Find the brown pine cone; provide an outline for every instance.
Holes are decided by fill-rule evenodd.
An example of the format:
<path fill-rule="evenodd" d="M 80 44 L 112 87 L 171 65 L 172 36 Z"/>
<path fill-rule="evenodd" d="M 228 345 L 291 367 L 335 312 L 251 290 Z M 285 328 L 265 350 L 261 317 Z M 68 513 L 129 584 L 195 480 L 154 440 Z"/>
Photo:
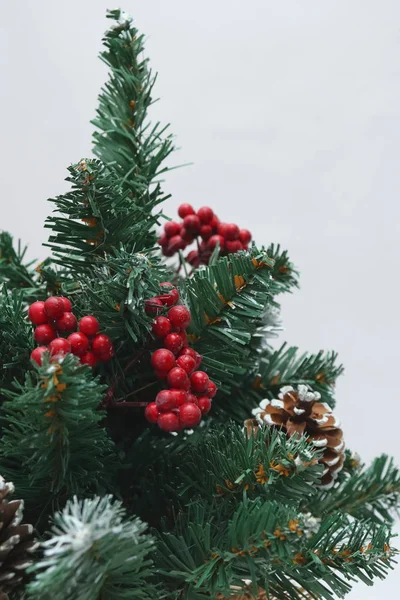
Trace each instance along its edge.
<path fill-rule="evenodd" d="M 307 435 L 317 448 L 323 448 L 323 454 L 319 462 L 325 466 L 321 482 L 321 488 L 328 489 L 332 487 L 338 474 L 342 469 L 345 458 L 344 449 L 343 433 L 339 426 L 340 424 L 333 414 L 331 408 L 325 403 L 319 401 L 321 397 L 319 393 L 312 391 L 307 385 L 298 385 L 297 392 L 292 386 L 285 386 L 280 391 L 278 399 L 270 400 L 264 399 L 257 408 L 252 411 L 255 419 L 250 419 L 245 422 L 245 426 L 250 434 L 252 429 L 257 429 L 259 425 L 263 426 L 267 425 L 281 429 L 286 432 L 289 437 L 295 435 Z"/>
<path fill-rule="evenodd" d="M 14 492 L 14 484 L 8 483 L 0 476 L 0 600 L 6 600 L 9 592 L 23 581 L 26 568 L 32 564 L 30 554 L 36 549 L 37 545 L 33 538 L 33 525 L 21 524 L 23 513 L 23 500 L 9 500 L 8 496 Z"/>

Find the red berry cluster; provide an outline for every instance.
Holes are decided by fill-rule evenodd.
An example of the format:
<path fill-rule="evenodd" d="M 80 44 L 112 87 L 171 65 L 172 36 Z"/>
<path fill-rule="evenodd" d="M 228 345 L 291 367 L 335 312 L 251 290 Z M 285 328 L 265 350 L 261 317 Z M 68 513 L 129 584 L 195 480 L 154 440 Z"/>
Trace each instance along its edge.
<path fill-rule="evenodd" d="M 152 355 L 151 362 L 157 376 L 162 379 L 166 379 L 168 388 L 159 392 L 155 401 L 147 405 L 145 412 L 147 420 L 158 425 L 162 430 L 170 432 L 197 426 L 200 422 L 203 415 L 208 413 L 211 408 L 211 400 L 217 392 L 217 388 L 204 371 L 195 370 L 200 366 L 202 358 L 195 350 L 189 347 L 185 330 L 189 325 L 191 318 L 190 312 L 184 305 L 177 305 L 179 298 L 179 292 L 169 283 L 165 283 L 161 286 L 171 288 L 166 293 L 148 301 L 147 307 L 151 307 L 159 310 L 160 305 L 170 307 L 166 316 L 160 315 L 155 318 L 152 328 L 154 335 L 162 340 L 163 348 L 157 349 Z"/>
<path fill-rule="evenodd" d="M 72 303 L 65 297 L 53 296 L 44 301 L 37 301 L 30 305 L 28 312 L 29 319 L 35 325 L 34 336 L 37 343 L 42 344 L 31 352 L 31 359 L 41 366 L 43 352 L 48 351 L 56 359 L 70 352 L 80 357 L 81 363 L 94 367 L 98 361 L 107 361 L 111 359 L 114 351 L 112 343 L 109 337 L 99 333 L 99 321 L 93 316 L 85 316 L 78 322 L 72 311 Z M 68 337 L 61 337 L 68 334 Z"/>
<path fill-rule="evenodd" d="M 194 267 L 204 264 L 208 264 L 211 254 L 219 242 L 221 256 L 241 250 L 247 250 L 252 237 L 250 232 L 245 229 L 240 229 L 235 223 L 221 223 L 211 208 L 206 206 L 201 208 L 196 212 L 190 204 L 183 204 L 179 206 L 178 213 L 183 220 L 181 223 L 170 221 L 165 224 L 163 234 L 158 241 L 165 256 L 171 256 L 180 250 L 185 250 L 188 245 L 197 240 L 198 244 L 198 250 L 191 250 L 185 259 Z"/>

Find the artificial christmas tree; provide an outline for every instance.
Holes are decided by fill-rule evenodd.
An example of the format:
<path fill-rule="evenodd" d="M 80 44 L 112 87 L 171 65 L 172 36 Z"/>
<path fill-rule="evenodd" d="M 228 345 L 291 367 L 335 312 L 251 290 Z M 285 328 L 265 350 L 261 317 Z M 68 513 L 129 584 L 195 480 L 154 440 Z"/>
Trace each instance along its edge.
<path fill-rule="evenodd" d="M 193 207 L 187 202 L 178 208 L 180 222 L 167 220 L 158 208 L 167 197 L 159 181 L 173 147 L 172 137 L 159 125 L 151 126 L 147 114 L 152 102 L 154 79 L 143 54 L 143 38 L 123 12 L 109 12 L 113 25 L 105 34 L 103 56 L 111 75 L 101 94 L 95 123 L 94 158 L 83 159 L 69 168 L 70 191 L 52 200 L 56 210 L 48 220 L 50 257 L 38 265 L 25 262 L 25 251 L 6 233 L 0 234 L 0 377 L 1 419 L 0 474 L 15 484 L 18 497 L 24 500 L 26 520 L 34 525 L 40 546 L 11 588 L 8 580 L 17 568 L 11 550 L 0 576 L 0 593 L 16 599 L 67 600 L 148 600 L 287 599 L 344 597 L 358 578 L 368 584 L 391 568 L 395 553 L 391 543 L 392 511 L 399 505 L 400 473 L 385 455 L 365 469 L 343 443 L 343 433 L 333 415 L 335 381 L 342 371 L 335 353 L 299 354 L 297 348 L 274 349 L 268 340 L 280 329 L 278 296 L 298 286 L 298 275 L 286 252 L 278 246 L 257 246 L 248 230 L 219 220 L 211 206 Z M 17 550 L 21 541 L 12 535 L 13 524 L 0 519 L 11 533 L 7 543 Z M 23 552 L 32 549 L 31 540 L 23 544 Z"/>

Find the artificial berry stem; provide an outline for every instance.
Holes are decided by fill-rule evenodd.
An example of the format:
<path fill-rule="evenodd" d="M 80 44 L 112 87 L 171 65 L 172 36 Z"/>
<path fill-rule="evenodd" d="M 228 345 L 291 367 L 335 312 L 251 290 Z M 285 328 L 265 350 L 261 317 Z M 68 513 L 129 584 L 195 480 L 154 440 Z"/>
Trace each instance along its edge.
<path fill-rule="evenodd" d="M 197 212 L 188 204 L 182 204 L 178 209 L 178 215 L 183 219 L 181 223 L 170 221 L 164 225 L 164 232 L 158 240 L 164 255 L 169 257 L 179 252 L 180 262 L 176 273 L 180 273 L 182 252 L 195 241 L 197 246 L 197 250 L 191 250 L 184 259 L 195 269 L 202 264 L 208 264 L 214 250 L 219 244 L 221 256 L 247 249 L 252 237 L 250 232 L 245 229 L 240 229 L 235 223 L 222 223 L 210 207 L 205 206 L 200 208 Z"/>
<path fill-rule="evenodd" d="M 154 336 L 160 339 L 163 347 L 156 349 L 152 354 L 151 363 L 157 377 L 166 382 L 168 387 L 160 391 L 153 402 L 147 403 L 145 411 L 145 415 L 148 421 L 155 424 L 164 431 L 175 432 L 185 428 L 192 428 L 199 424 L 203 416 L 211 410 L 211 400 L 215 394 L 217 388 L 204 371 L 195 370 L 200 366 L 202 358 L 196 351 L 189 347 L 186 332 L 191 320 L 191 315 L 188 308 L 178 303 L 179 299 L 179 294 L 176 288 L 170 283 L 160 284 L 164 292 L 158 296 L 147 301 L 147 307 L 157 307 L 163 304 L 163 311 L 169 310 L 166 314 L 159 314 L 155 317 L 152 328 Z M 201 221 L 199 217 L 189 213 L 185 217 L 185 226 L 195 230 Z M 169 222 L 165 231 L 175 234 L 177 224 Z M 210 219 L 212 215 L 208 209 L 200 213 L 201 219 Z M 183 207 L 179 214 L 184 214 L 187 208 Z M 123 401 L 120 405 L 126 405 Z"/>
<path fill-rule="evenodd" d="M 31 359 L 41 366 L 43 353 L 48 349 L 51 355 L 52 362 L 58 361 L 68 353 L 72 353 L 80 357 L 81 363 L 93 367 L 100 361 L 107 361 L 111 359 L 114 353 L 113 344 L 109 337 L 99 332 L 100 325 L 97 319 L 91 315 L 86 315 L 78 322 L 72 311 L 72 304 L 69 299 L 61 296 L 51 296 L 44 301 L 37 301 L 31 304 L 28 310 L 28 317 L 35 327 L 34 334 L 35 341 L 41 345 L 32 351 Z M 62 336 L 67 334 L 67 338 Z"/>

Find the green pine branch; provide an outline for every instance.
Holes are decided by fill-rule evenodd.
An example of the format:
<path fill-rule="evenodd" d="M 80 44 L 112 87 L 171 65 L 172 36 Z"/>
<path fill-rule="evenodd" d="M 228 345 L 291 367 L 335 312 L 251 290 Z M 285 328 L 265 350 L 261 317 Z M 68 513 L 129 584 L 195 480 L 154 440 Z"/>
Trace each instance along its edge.
<path fill-rule="evenodd" d="M 204 433 L 198 441 L 186 448 L 184 459 L 178 455 L 176 485 L 183 497 L 189 499 L 199 495 L 205 500 L 224 502 L 230 505 L 242 497 L 245 490 L 249 498 L 261 497 L 282 501 L 288 504 L 295 504 L 301 501 L 308 502 L 315 492 L 315 484 L 319 483 L 322 473 L 322 467 L 318 463 L 319 452 L 304 437 L 300 439 L 289 439 L 281 432 L 270 429 L 261 429 L 249 436 L 244 433 L 242 428 L 235 424 L 227 426 L 219 425 Z"/>
<path fill-rule="evenodd" d="M 36 300 L 41 292 L 38 278 L 38 274 L 33 267 L 36 261 L 26 261 L 27 246 L 23 247 L 19 239 L 15 248 L 12 236 L 8 232 L 2 231 L 0 234 L 0 284 L 6 284 L 9 289 L 21 289 L 23 290 L 26 301 Z"/>
<path fill-rule="evenodd" d="M 213 598 L 219 593 L 225 597 L 229 596 L 233 586 L 243 588 L 243 579 L 251 578 L 254 592 L 260 587 L 268 592 L 271 597 L 299 599 L 310 593 L 313 598 L 334 599 L 334 591 L 341 599 L 351 590 L 351 582 L 360 580 L 370 585 L 375 577 L 383 578 L 391 566 L 394 553 L 389 544 L 390 536 L 385 528 L 362 523 L 350 524 L 343 516 L 335 515 L 324 520 L 318 533 L 310 538 L 302 534 L 302 523 L 294 510 L 279 503 L 258 499 L 251 501 L 245 497 L 227 522 L 220 518 L 218 505 L 211 506 L 206 503 L 196 503 L 177 517 L 175 530 L 166 530 L 161 533 L 157 547 L 156 563 L 160 576 L 172 589 L 181 588 L 180 599 L 189 600 L 202 596 Z"/>
<path fill-rule="evenodd" d="M 299 274 L 290 259 L 286 250 L 282 251 L 280 245 L 271 244 L 267 250 L 267 254 L 274 262 L 272 269 L 272 278 L 270 286 L 272 295 L 275 296 L 281 293 L 294 291 L 292 290 L 299 287 L 298 278 L 299 278 Z"/>
<path fill-rule="evenodd" d="M 212 505 L 215 501 L 226 517 L 231 515 L 245 492 L 250 499 L 260 498 L 274 499 L 292 506 L 310 506 L 322 473 L 322 468 L 317 462 L 320 453 L 308 443 L 307 439 L 288 439 L 283 433 L 270 429 L 264 429 L 251 436 L 246 435 L 242 427 L 234 423 L 224 425 L 206 422 L 203 427 L 195 429 L 191 434 L 174 437 L 157 437 L 148 432 L 135 440 L 131 447 L 124 447 L 125 463 L 122 485 L 124 497 L 132 498 L 132 507 L 143 518 L 157 528 L 162 518 L 172 510 L 183 510 L 197 498 Z"/>
<path fill-rule="evenodd" d="M 191 311 L 192 319 L 190 331 L 194 347 L 203 357 L 203 363 L 213 380 L 219 383 L 222 389 L 229 394 L 233 383 L 237 384 L 240 377 L 245 375 L 249 370 L 254 369 L 254 360 L 251 345 L 253 335 L 262 324 L 262 318 L 267 305 L 271 302 L 270 285 L 273 262 L 265 252 L 254 248 L 248 253 L 240 252 L 219 259 L 209 266 L 197 271 L 189 278 L 184 281 L 184 296 Z"/>
<path fill-rule="evenodd" d="M 29 600 L 119 600 L 134 598 L 138 600 L 154 600 L 158 595 L 158 590 L 151 582 L 152 574 L 150 554 L 154 543 L 153 539 L 147 532 L 147 526 L 140 519 L 128 516 L 119 501 L 113 501 L 111 495 L 80 501 L 75 497 L 69 501 L 63 511 L 55 515 L 53 525 L 47 539 L 42 543 L 43 558 L 30 570 L 37 575 L 34 580 L 28 587 Z"/>
<path fill-rule="evenodd" d="M 297 347 L 288 347 L 285 343 L 277 350 L 272 352 L 268 351 L 262 356 L 259 367 L 259 374 L 254 384 L 256 388 L 263 397 L 276 398 L 281 387 L 288 385 L 296 386 L 300 384 L 308 385 L 321 394 L 322 400 L 328 403 L 333 408 L 335 404 L 334 393 L 334 387 L 336 380 L 343 372 L 343 366 L 337 363 L 337 353 L 321 351 L 314 355 L 306 354 L 299 354 Z"/>
<path fill-rule="evenodd" d="M 133 252 L 129 249 L 121 248 L 115 250 L 114 255 L 100 260 L 93 267 L 90 275 L 81 278 L 79 284 L 79 291 L 76 295 L 81 312 L 93 314 L 98 318 L 102 326 L 102 330 L 109 334 L 114 342 L 121 341 L 126 345 L 129 338 L 136 344 L 144 344 L 148 341 L 153 319 L 145 313 L 145 301 L 161 293 L 159 283 L 167 280 L 169 274 L 158 255 L 151 251 L 141 252 Z"/>
<path fill-rule="evenodd" d="M 47 245 L 52 248 L 56 261 L 66 267 L 80 272 L 115 252 L 121 245 L 125 245 L 135 252 L 141 251 L 152 246 L 154 239 L 153 229 L 158 217 L 151 214 L 151 206 L 143 207 L 138 204 L 123 187 L 120 178 L 97 159 L 93 160 L 88 159 L 68 168 L 70 175 L 67 179 L 71 184 L 72 190 L 51 200 L 56 206 L 56 212 L 60 214 L 47 219 L 45 226 L 53 230 Z"/>
<path fill-rule="evenodd" d="M 369 520 L 379 523 L 393 523 L 393 515 L 400 510 L 400 471 L 394 464 L 393 459 L 383 455 L 374 460 L 368 468 L 361 469 L 345 479 L 340 486 L 334 489 L 328 494 L 322 494 L 315 501 L 313 508 L 314 515 L 321 515 L 337 511 L 349 514 L 358 519 Z"/>
<path fill-rule="evenodd" d="M 82 493 L 109 485 L 112 478 L 108 462 L 113 452 L 113 444 L 100 424 L 105 414 L 98 410 L 106 387 L 93 377 L 89 367 L 80 365 L 76 357 L 70 354 L 60 364 L 50 363 L 45 359 L 42 367 L 34 365 L 35 369 L 26 377 L 26 382 L 10 395 L 11 399 L 3 404 L 3 433 L 0 451 L 0 462 L 2 473 L 15 484 L 22 497 L 33 506 L 39 501 L 42 506 L 51 503 L 53 499 Z"/>
<path fill-rule="evenodd" d="M 154 206 L 168 197 L 163 194 L 157 178 L 169 169 L 162 164 L 174 149 L 171 135 L 165 135 L 166 128 L 157 123 L 151 124 L 148 119 L 148 110 L 153 103 L 153 89 L 156 79 L 149 68 L 147 59 L 143 57 L 144 45 L 144 38 L 132 24 L 130 19 L 119 10 L 108 11 L 108 18 L 116 22 L 106 33 L 103 41 L 105 49 L 100 56 L 110 70 L 110 76 L 100 95 L 97 116 L 93 122 L 98 130 L 94 134 L 94 152 L 107 166 L 114 171 L 124 190 L 128 191 L 137 206 L 142 206 L 149 213 Z"/>
<path fill-rule="evenodd" d="M 11 388 L 15 379 L 23 382 L 26 372 L 30 367 L 30 353 L 33 346 L 33 338 L 31 328 L 26 319 L 25 291 L 19 288 L 9 292 L 4 284 L 0 294 L 0 362 L 1 366 L 0 373 L 0 398 L 1 396 L 1 388 L 4 391 Z"/>

